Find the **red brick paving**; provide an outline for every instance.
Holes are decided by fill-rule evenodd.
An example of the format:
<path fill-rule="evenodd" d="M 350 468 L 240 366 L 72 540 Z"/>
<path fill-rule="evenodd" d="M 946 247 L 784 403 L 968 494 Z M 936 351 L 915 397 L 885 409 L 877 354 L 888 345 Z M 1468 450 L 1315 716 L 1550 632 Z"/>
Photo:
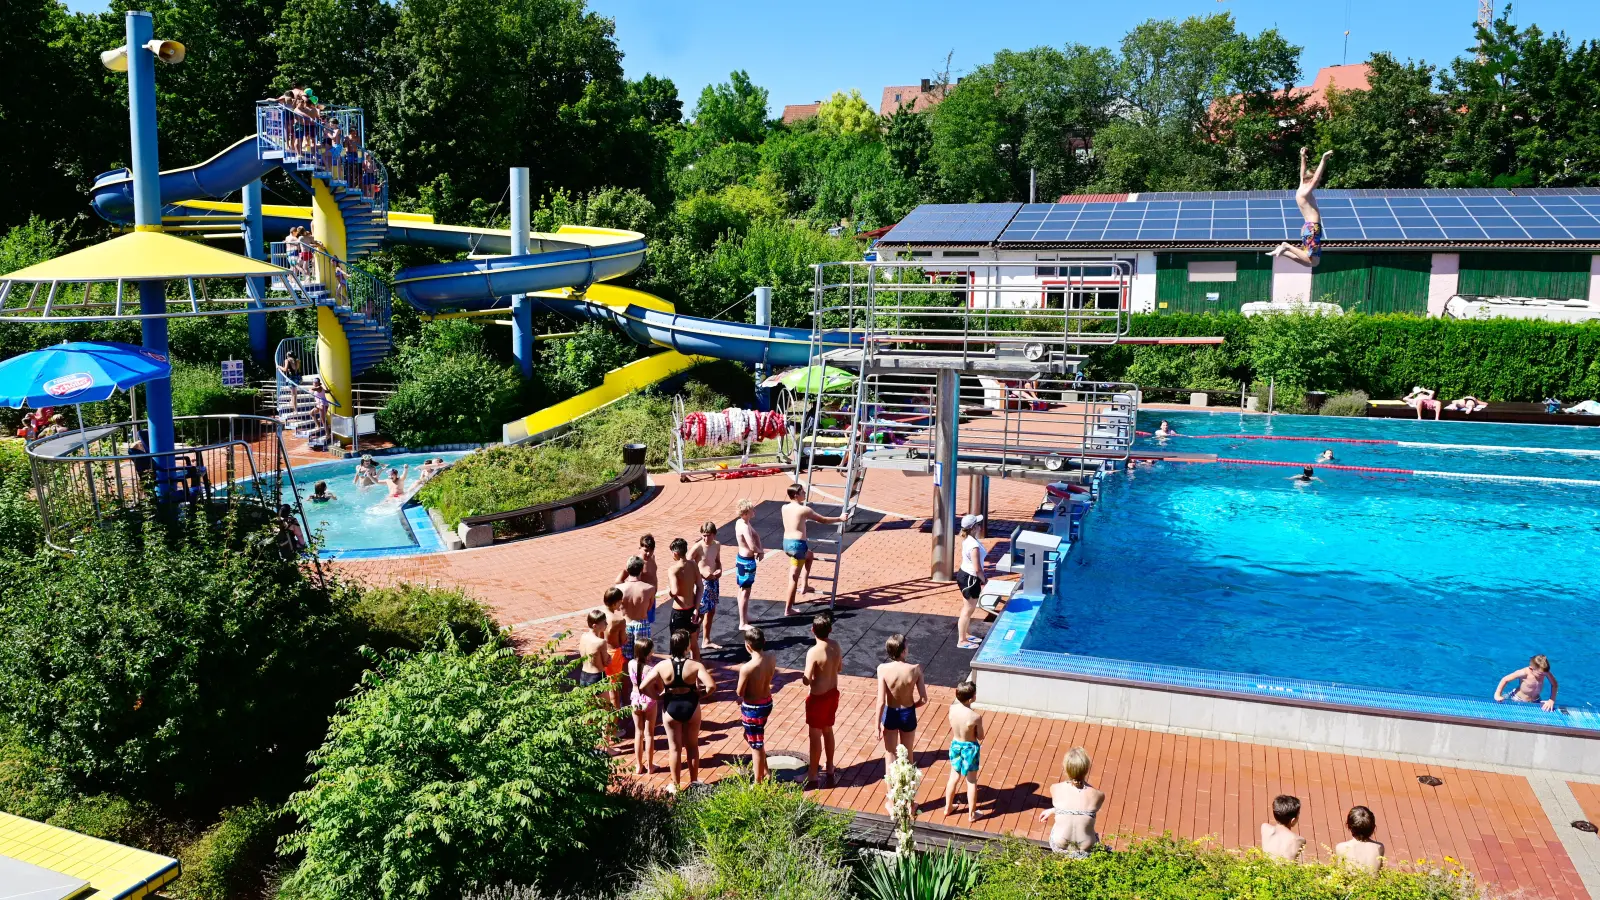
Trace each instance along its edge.
<path fill-rule="evenodd" d="M 1300 796 L 1309 854 L 1326 859 L 1328 847 L 1344 839 L 1342 820 L 1351 804 L 1372 807 L 1392 860 L 1455 859 L 1499 890 L 1549 898 L 1589 897 L 1553 828 L 1527 781 L 1520 776 L 1275 747 L 1012 714 L 989 713 L 980 806 L 988 816 L 975 827 L 1043 838 L 1049 829 L 1036 819 L 1066 749 L 1081 744 L 1096 760 L 1092 781 L 1109 795 L 1098 826 L 1110 835 L 1170 831 L 1185 837 L 1215 836 L 1226 847 L 1252 846 L 1275 793 Z M 593 606 L 643 532 L 653 531 L 663 552 L 671 536 L 692 536 L 701 521 L 731 522 L 737 500 L 781 501 L 787 476 L 682 484 L 670 476 L 657 476 L 659 491 L 648 503 L 615 519 L 573 531 L 485 549 L 418 557 L 332 564 L 339 572 L 371 582 L 406 580 L 459 584 L 489 605 L 500 622 L 519 625 L 522 638 L 540 640 L 570 628 L 571 617 Z M 844 560 L 842 601 L 856 605 L 891 605 L 898 611 L 952 615 L 956 608 L 954 588 L 925 581 L 930 536 L 919 528 L 882 525 L 858 537 Z M 843 783 L 815 794 L 820 801 L 847 809 L 883 812 L 882 767 L 873 720 L 874 691 L 870 678 L 843 678 L 837 749 Z M 916 747 L 926 776 L 919 795 L 925 820 L 944 822 L 935 809 L 945 785 L 949 689 L 934 687 Z M 729 696 L 732 670 L 718 670 L 719 698 L 706 706 L 702 746 L 708 780 L 721 777 L 744 752 L 737 705 Z M 929 507 L 930 480 L 904 473 L 874 470 L 863 492 L 864 505 L 914 515 Z M 795 673 L 786 672 L 768 733 L 769 750 L 807 751 L 801 692 Z M 1041 493 L 1037 485 L 995 479 L 991 486 L 992 519 L 1026 519 Z M 758 576 L 757 597 L 776 597 L 782 558 L 764 561 Z M 1600 786 L 1572 785 L 1591 818 L 1600 819 Z M 1421 773 L 1437 775 L 1444 784 L 1432 789 L 1415 781 Z M 665 768 L 664 737 L 656 761 Z"/>
<path fill-rule="evenodd" d="M 1588 821 L 1600 825 L 1600 784 L 1590 784 L 1575 782 L 1568 782 L 1568 786 L 1572 791 Z M 1600 840 L 1599 836 L 1590 839 Z"/>

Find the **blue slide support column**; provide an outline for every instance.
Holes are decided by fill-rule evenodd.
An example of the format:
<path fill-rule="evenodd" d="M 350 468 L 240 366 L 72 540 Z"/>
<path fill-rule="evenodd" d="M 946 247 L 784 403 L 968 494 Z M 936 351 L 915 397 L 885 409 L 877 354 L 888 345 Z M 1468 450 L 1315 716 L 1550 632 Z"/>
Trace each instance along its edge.
<path fill-rule="evenodd" d="M 753 291 L 756 303 L 754 324 L 759 328 L 771 327 L 771 310 L 772 288 L 768 286 L 757 286 Z M 770 374 L 768 364 L 764 361 L 755 365 L 755 378 L 757 385 L 755 396 L 757 407 L 762 411 L 769 411 L 771 389 L 760 387 L 760 383 Z"/>
<path fill-rule="evenodd" d="M 242 190 L 244 225 L 244 239 L 246 255 L 258 260 L 267 260 L 266 244 L 263 227 L 262 182 L 257 179 L 245 185 Z M 263 363 L 269 361 L 268 330 L 265 312 L 252 312 L 247 315 L 251 355 L 256 362 Z M 250 277 L 246 282 L 247 293 L 256 308 L 264 307 L 265 291 L 264 279 Z"/>
<path fill-rule="evenodd" d="M 160 202 L 154 54 L 144 46 L 153 39 L 153 18 L 148 11 L 128 11 L 125 18 L 127 50 L 132 173 L 136 231 L 161 231 L 162 206 Z M 146 408 L 149 437 L 148 449 L 154 456 L 158 491 L 170 490 L 172 461 L 170 454 L 175 445 L 170 378 L 150 382 L 145 385 Z M 167 318 L 142 318 L 142 347 L 170 361 Z M 163 316 L 166 312 L 165 281 L 143 281 L 139 283 L 140 311 L 145 316 Z"/>
<path fill-rule="evenodd" d="M 512 167 L 510 171 L 511 221 L 511 238 L 510 255 L 519 256 L 529 253 L 531 206 L 529 192 L 529 170 L 525 167 Z M 534 363 L 533 299 L 525 295 L 513 295 L 512 300 L 512 331 L 513 353 L 524 380 L 532 380 Z"/>

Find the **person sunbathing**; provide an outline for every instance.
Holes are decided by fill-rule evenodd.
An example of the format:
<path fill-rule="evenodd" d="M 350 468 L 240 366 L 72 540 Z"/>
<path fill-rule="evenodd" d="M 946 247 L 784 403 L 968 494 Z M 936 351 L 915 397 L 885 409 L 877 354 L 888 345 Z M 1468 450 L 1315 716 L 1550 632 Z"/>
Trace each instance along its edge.
<path fill-rule="evenodd" d="M 1488 404 L 1475 397 L 1469 395 L 1453 401 L 1444 408 L 1450 411 L 1458 411 L 1468 415 L 1486 409 Z"/>
<path fill-rule="evenodd" d="M 1586 400 L 1565 409 L 1566 413 L 1572 414 L 1595 415 L 1600 415 L 1600 402 L 1593 400 Z"/>
<path fill-rule="evenodd" d="M 1439 419 L 1442 407 L 1434 391 L 1415 385 L 1412 391 L 1402 398 L 1402 402 L 1416 410 L 1418 419 L 1422 420 L 1424 411 L 1431 409 L 1434 413 L 1435 420 Z"/>

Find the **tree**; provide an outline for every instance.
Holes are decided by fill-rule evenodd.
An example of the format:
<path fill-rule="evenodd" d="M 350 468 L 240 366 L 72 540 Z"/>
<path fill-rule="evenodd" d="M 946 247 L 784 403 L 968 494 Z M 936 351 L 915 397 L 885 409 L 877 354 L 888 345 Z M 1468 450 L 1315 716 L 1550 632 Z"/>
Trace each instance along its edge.
<path fill-rule="evenodd" d="M 0 556 L 0 708 L 31 745 L 47 754 L 80 791 L 108 790 L 173 809 L 203 812 L 288 788 L 302 778 L 304 755 L 324 734 L 327 716 L 360 670 L 354 647 L 361 639 L 346 612 L 344 595 L 309 577 L 298 561 L 282 558 L 272 529 L 251 530 L 242 516 L 211 524 L 201 520 L 174 526 L 105 524 L 80 536 L 72 555 Z"/>
<path fill-rule="evenodd" d="M 1426 186 L 1429 171 L 1437 165 L 1447 138 L 1450 119 L 1441 97 L 1433 90 L 1434 68 L 1422 62 L 1399 63 L 1388 53 L 1376 53 L 1369 59 L 1369 90 L 1329 90 L 1328 115 L 1319 130 L 1318 152 L 1332 148 L 1335 152 L 1328 185 L 1337 188 L 1414 188 Z"/>
<path fill-rule="evenodd" d="M 381 0 L 286 0 L 282 20 L 271 41 L 279 56 L 274 87 L 282 91 L 294 87 L 315 89 L 319 96 L 342 104 L 360 106 L 374 114 L 396 87 L 399 78 L 394 56 L 384 44 L 394 39 L 400 19 L 402 5 Z"/>
<path fill-rule="evenodd" d="M 305 857 L 286 885 L 290 895 L 318 900 L 459 896 L 465 890 L 507 883 L 537 884 L 566 867 L 580 866 L 603 836 L 621 801 L 609 789 L 613 763 L 599 749 L 608 712 L 600 708 L 598 688 L 572 690 L 567 671 L 572 665 L 549 648 L 527 657 L 492 643 L 468 654 L 451 646 L 410 656 L 396 652 L 365 677 L 362 688 L 333 720 L 324 744 L 311 756 L 315 769 L 307 789 L 294 795 L 287 806 L 300 825 L 284 847 Z"/>
<path fill-rule="evenodd" d="M 731 72 L 729 82 L 705 86 L 693 114 L 694 122 L 714 142 L 760 143 L 768 129 L 768 91 L 752 83 L 746 71 L 738 70 Z"/>
<path fill-rule="evenodd" d="M 848 95 L 838 90 L 819 106 L 816 119 L 819 128 L 834 134 L 858 134 L 876 130 L 879 123 L 877 114 L 872 111 L 857 89 L 852 88 Z"/>
<path fill-rule="evenodd" d="M 638 113 L 654 128 L 676 126 L 682 123 L 682 102 L 675 84 L 671 79 L 658 77 L 647 72 L 640 80 L 628 83 L 629 96 Z"/>

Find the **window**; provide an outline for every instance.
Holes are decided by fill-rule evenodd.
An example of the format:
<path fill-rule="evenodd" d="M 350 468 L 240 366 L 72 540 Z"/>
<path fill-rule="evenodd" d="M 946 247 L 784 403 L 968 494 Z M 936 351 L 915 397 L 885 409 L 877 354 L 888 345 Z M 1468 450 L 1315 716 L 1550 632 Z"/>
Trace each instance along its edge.
<path fill-rule="evenodd" d="M 933 255 L 932 251 L 920 250 L 913 250 L 911 253 L 912 258 L 931 258 Z"/>
<path fill-rule="evenodd" d="M 1192 261 L 1187 264 L 1187 280 L 1192 283 L 1209 282 L 1237 282 L 1237 261 Z"/>
<path fill-rule="evenodd" d="M 1035 275 L 1038 277 L 1055 277 L 1057 273 L 1056 267 L 1050 266 L 1040 266 L 1035 268 Z"/>
<path fill-rule="evenodd" d="M 962 251 L 950 250 L 942 251 L 942 256 L 946 258 L 978 258 L 980 255 L 979 251 L 961 250 Z"/>
<path fill-rule="evenodd" d="M 897 106 L 901 104 L 902 100 L 902 95 L 899 93 L 894 93 L 894 102 Z"/>

